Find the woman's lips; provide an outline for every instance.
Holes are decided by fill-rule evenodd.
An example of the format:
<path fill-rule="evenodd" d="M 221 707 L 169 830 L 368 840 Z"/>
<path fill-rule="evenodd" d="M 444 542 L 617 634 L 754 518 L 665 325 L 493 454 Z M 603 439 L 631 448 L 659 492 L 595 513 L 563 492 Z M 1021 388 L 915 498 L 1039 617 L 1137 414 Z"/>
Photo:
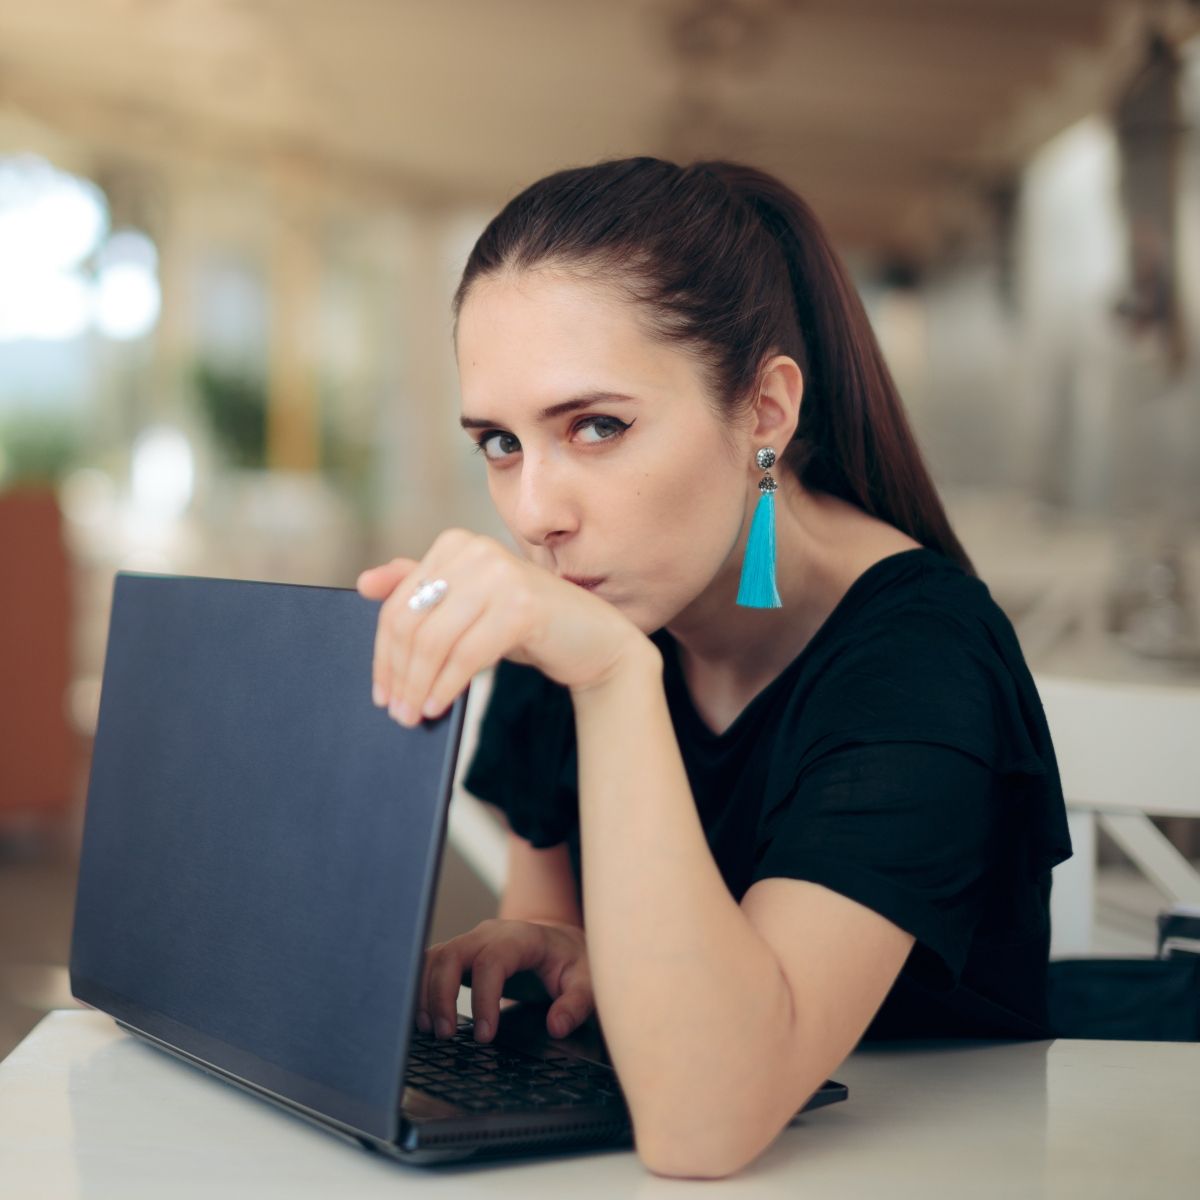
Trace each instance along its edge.
<path fill-rule="evenodd" d="M 563 578 L 567 581 L 575 584 L 588 590 L 592 590 L 604 581 L 604 577 L 577 577 L 569 575 L 564 575 Z"/>

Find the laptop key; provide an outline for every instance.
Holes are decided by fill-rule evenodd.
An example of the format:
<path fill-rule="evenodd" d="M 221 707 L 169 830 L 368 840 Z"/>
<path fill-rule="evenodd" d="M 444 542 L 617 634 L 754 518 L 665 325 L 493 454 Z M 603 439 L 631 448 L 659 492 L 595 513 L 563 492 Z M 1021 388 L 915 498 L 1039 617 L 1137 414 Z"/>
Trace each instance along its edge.
<path fill-rule="evenodd" d="M 611 1069 L 574 1058 L 555 1047 L 546 1047 L 539 1058 L 500 1046 L 475 1042 L 470 1026 L 462 1026 L 453 1039 L 438 1040 L 429 1035 L 413 1034 L 407 1078 L 418 1088 L 469 1111 L 500 1110 L 576 1105 L 589 1102 L 607 1105 L 621 1100 L 621 1093 Z"/>

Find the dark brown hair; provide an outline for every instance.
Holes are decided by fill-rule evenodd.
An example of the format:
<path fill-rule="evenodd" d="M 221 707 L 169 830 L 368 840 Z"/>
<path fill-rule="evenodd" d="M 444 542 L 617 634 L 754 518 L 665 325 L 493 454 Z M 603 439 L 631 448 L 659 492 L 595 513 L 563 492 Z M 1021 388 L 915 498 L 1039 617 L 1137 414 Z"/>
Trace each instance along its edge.
<path fill-rule="evenodd" d="M 654 158 L 636 157 L 556 172 L 523 190 L 490 222 L 472 249 L 452 303 L 455 323 L 473 281 L 496 272 L 550 266 L 606 282 L 638 303 L 641 318 L 654 335 L 682 346 L 695 355 L 707 373 L 710 394 L 722 412 L 731 413 L 754 400 L 761 367 L 773 353 L 792 356 L 804 374 L 805 388 L 796 435 L 780 458 L 807 489 L 834 495 L 889 523 L 973 573 L 973 566 L 950 526 L 910 428 L 897 391 L 862 304 L 846 270 L 808 205 L 779 179 L 752 167 L 724 161 L 697 162 L 685 167 Z"/>

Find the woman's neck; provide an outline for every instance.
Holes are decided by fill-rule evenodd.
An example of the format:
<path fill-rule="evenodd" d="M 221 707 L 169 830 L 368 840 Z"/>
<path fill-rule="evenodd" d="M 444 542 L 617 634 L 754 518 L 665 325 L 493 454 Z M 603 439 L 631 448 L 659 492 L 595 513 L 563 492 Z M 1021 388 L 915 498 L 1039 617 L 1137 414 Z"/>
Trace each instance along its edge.
<path fill-rule="evenodd" d="M 776 609 L 746 609 L 735 604 L 748 531 L 749 519 L 733 552 L 710 586 L 666 627 L 680 648 L 680 662 L 689 684 L 724 694 L 729 702 L 743 694 L 749 699 L 787 666 L 805 648 L 856 579 L 878 560 L 919 544 L 891 526 L 836 498 L 805 491 L 797 482 L 781 473 L 779 490 L 775 494 L 776 546 L 776 581 L 783 607 Z"/>

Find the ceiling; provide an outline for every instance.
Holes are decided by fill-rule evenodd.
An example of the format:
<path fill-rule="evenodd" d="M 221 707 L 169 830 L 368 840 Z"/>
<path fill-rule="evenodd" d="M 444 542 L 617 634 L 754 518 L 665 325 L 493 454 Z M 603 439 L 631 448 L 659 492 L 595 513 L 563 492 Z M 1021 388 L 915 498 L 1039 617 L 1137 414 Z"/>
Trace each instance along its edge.
<path fill-rule="evenodd" d="M 738 156 L 776 171 L 809 198 L 846 249 L 903 260 L 929 257 L 978 212 L 981 197 L 1048 136 L 1111 97 L 1115 77 L 1146 36 L 1136 0 L 467 0 L 10 0 L 0 0 L 0 114 L 28 118 L 102 152 L 145 160 L 191 157 L 259 167 L 284 160 L 349 191 L 438 204 L 457 201 L 496 205 L 529 181 L 558 167 L 631 153 Z"/>

